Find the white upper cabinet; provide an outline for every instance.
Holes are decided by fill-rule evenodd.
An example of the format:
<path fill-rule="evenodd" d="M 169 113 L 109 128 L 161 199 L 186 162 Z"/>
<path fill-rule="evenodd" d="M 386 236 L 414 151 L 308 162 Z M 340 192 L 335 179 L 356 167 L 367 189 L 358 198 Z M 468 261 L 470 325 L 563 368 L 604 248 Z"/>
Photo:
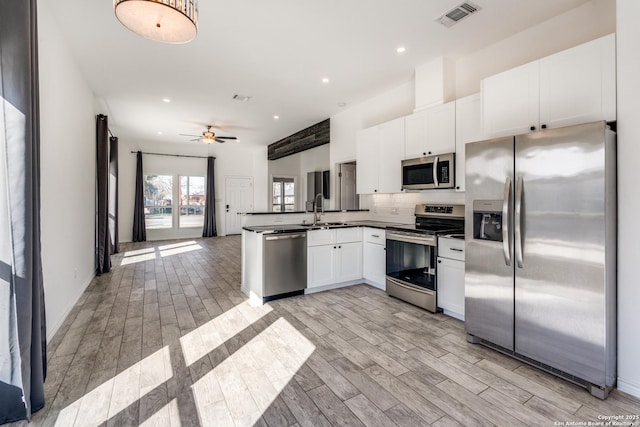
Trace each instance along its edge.
<path fill-rule="evenodd" d="M 480 94 L 476 94 L 456 100 L 456 164 L 456 190 L 461 191 L 465 191 L 465 144 L 471 142 L 483 140 L 484 136 L 482 126 L 481 101 Z"/>
<path fill-rule="evenodd" d="M 358 194 L 377 193 L 392 193 L 401 191 L 401 160 L 403 159 L 405 134 L 404 129 L 404 117 L 397 119 L 369 128 L 359 131 L 357 137 L 357 152 L 356 185 Z"/>
<path fill-rule="evenodd" d="M 615 36 L 612 34 L 487 78 L 482 83 L 482 97 L 484 130 L 487 137 L 495 137 L 519 134 L 546 128 L 554 128 L 600 120 L 615 121 Z"/>
<path fill-rule="evenodd" d="M 405 117 L 405 159 L 414 158 L 423 156 L 450 153 L 455 151 L 455 122 L 456 118 L 455 101 L 421 111 Z"/>
<path fill-rule="evenodd" d="M 615 56 L 615 34 L 604 37 L 545 58 L 540 61 L 540 125 L 549 128 L 554 128 L 600 120 L 612 121 L 616 119 Z"/>
<path fill-rule="evenodd" d="M 537 129 L 539 118 L 539 62 L 535 61 L 487 78 L 482 81 L 482 109 L 484 117 L 484 130 L 488 137 L 494 137 L 521 134 Z"/>
<path fill-rule="evenodd" d="M 402 175 L 401 162 L 404 156 L 405 126 L 403 117 L 396 119 L 379 125 L 380 134 L 379 159 L 379 171 L 377 192 L 388 193 L 396 193 L 402 191 Z"/>
<path fill-rule="evenodd" d="M 356 176 L 356 189 L 358 194 L 374 193 L 378 187 L 379 140 L 379 131 L 377 127 L 372 127 L 358 131 L 356 145 L 356 157 L 357 161 Z"/>

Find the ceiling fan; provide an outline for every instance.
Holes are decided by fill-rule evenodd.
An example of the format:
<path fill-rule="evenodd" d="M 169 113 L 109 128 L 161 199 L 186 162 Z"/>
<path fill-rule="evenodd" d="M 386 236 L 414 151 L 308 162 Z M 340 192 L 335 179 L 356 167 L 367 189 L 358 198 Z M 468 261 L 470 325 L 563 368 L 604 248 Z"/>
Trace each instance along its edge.
<path fill-rule="evenodd" d="M 228 140 L 237 140 L 237 137 L 231 136 L 218 136 L 211 130 L 212 126 L 207 124 L 207 130 L 202 133 L 202 135 L 180 134 L 182 136 L 196 137 L 189 141 L 198 141 L 200 140 L 205 143 L 210 144 L 215 143 L 213 142 L 224 143 Z"/>

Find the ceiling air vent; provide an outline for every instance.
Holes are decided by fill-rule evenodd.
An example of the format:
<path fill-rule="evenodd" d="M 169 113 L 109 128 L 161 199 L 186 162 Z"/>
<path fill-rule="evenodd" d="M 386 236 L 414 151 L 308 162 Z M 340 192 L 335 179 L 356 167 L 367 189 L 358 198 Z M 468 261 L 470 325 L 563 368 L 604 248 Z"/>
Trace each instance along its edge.
<path fill-rule="evenodd" d="M 480 10 L 478 6 L 470 2 L 466 2 L 457 6 L 440 17 L 436 19 L 436 21 L 449 28 L 463 19 Z"/>
<path fill-rule="evenodd" d="M 243 102 L 247 102 L 252 98 L 249 96 L 237 94 L 236 94 L 231 97 L 235 100 Z"/>

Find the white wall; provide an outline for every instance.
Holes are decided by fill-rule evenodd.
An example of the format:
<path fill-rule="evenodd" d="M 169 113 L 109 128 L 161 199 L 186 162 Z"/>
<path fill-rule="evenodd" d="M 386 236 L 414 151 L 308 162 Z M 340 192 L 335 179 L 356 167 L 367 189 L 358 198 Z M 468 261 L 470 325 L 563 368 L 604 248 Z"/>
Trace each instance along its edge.
<path fill-rule="evenodd" d="M 271 184 L 274 177 L 289 178 L 294 178 L 295 188 L 299 190 L 302 188 L 301 177 L 301 157 L 300 152 L 292 155 L 287 156 L 274 160 L 267 160 L 268 166 L 268 171 L 269 191 L 267 194 L 267 211 L 271 211 Z M 300 190 L 296 192 L 295 210 L 302 210 L 304 203 L 303 195 Z"/>
<path fill-rule="evenodd" d="M 337 185 L 336 164 L 356 160 L 356 135 L 359 130 L 382 123 L 403 116 L 411 114 L 414 107 L 414 83 L 411 81 L 359 104 L 353 106 L 342 112 L 331 117 L 330 146 L 331 193 L 336 195 Z M 329 202 L 332 209 L 336 206 L 336 197 Z"/>
<path fill-rule="evenodd" d="M 330 170 L 330 144 L 326 144 L 321 146 L 301 152 L 300 155 L 300 182 L 299 193 L 301 197 L 301 210 L 305 210 L 305 202 L 308 198 L 307 191 L 307 172 Z M 333 197 L 334 193 L 329 194 Z M 314 197 L 315 195 L 310 196 Z"/>
<path fill-rule="evenodd" d="M 95 167 L 96 159 L 94 95 L 83 77 L 54 20 L 46 2 L 38 1 L 38 13 L 40 92 L 41 178 L 41 196 L 42 252 L 48 338 L 52 337 L 81 294 L 94 276 L 95 228 Z"/>
<path fill-rule="evenodd" d="M 636 78 L 640 73 L 640 57 L 638 53 L 638 40 L 640 40 L 640 3 L 636 0 L 617 0 L 617 88 L 618 134 L 618 389 L 640 397 L 640 334 L 638 327 L 640 323 L 640 289 L 638 277 L 638 261 L 640 257 L 640 227 L 638 223 L 638 213 L 640 209 L 640 194 L 638 187 L 637 161 L 640 157 L 640 129 L 637 124 L 640 120 L 640 86 Z"/>
<path fill-rule="evenodd" d="M 456 66 L 456 99 L 480 92 L 480 81 L 489 76 L 552 54 L 594 39 L 615 32 L 615 0 L 593 0 L 579 7 L 573 9 L 476 52 L 466 57 L 458 59 Z"/>
<path fill-rule="evenodd" d="M 307 172 L 314 171 L 321 171 L 329 169 L 329 162 L 330 144 L 326 144 L 321 146 L 310 149 L 275 160 L 268 160 L 268 178 L 270 183 L 274 177 L 281 177 L 294 178 L 296 187 L 296 210 L 304 210 L 305 208 L 307 179 L 306 178 Z M 270 191 L 266 194 L 267 206 L 267 210 L 270 210 L 270 198 L 271 196 Z"/>
<path fill-rule="evenodd" d="M 215 156 L 215 196 L 217 230 L 219 235 L 226 235 L 225 210 L 225 176 L 252 177 L 254 181 L 254 206 L 252 210 L 266 210 L 265 182 L 266 178 L 266 148 L 260 147 L 244 146 L 240 143 L 212 144 L 190 144 L 176 150 L 175 145 L 158 143 L 144 143 L 132 144 L 121 139 L 119 145 L 119 235 L 121 243 L 132 241 L 133 213 L 135 190 L 136 155 L 130 152 L 140 150 L 146 152 L 200 156 Z M 196 158 L 143 155 L 143 174 L 206 176 L 207 162 L 205 158 Z M 169 229 L 161 229 L 147 230 L 147 240 L 159 240 L 198 237 L 202 235 L 202 228 L 175 228 Z"/>

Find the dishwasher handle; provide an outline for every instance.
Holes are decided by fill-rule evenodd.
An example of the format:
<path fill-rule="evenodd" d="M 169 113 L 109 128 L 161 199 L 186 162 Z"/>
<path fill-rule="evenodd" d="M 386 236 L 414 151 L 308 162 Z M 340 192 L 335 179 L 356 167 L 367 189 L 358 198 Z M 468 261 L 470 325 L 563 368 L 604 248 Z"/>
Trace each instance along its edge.
<path fill-rule="evenodd" d="M 297 233 L 293 234 L 289 234 L 269 235 L 265 236 L 265 240 L 269 241 L 274 240 L 296 239 L 300 238 L 304 238 L 306 237 L 306 233 Z"/>

